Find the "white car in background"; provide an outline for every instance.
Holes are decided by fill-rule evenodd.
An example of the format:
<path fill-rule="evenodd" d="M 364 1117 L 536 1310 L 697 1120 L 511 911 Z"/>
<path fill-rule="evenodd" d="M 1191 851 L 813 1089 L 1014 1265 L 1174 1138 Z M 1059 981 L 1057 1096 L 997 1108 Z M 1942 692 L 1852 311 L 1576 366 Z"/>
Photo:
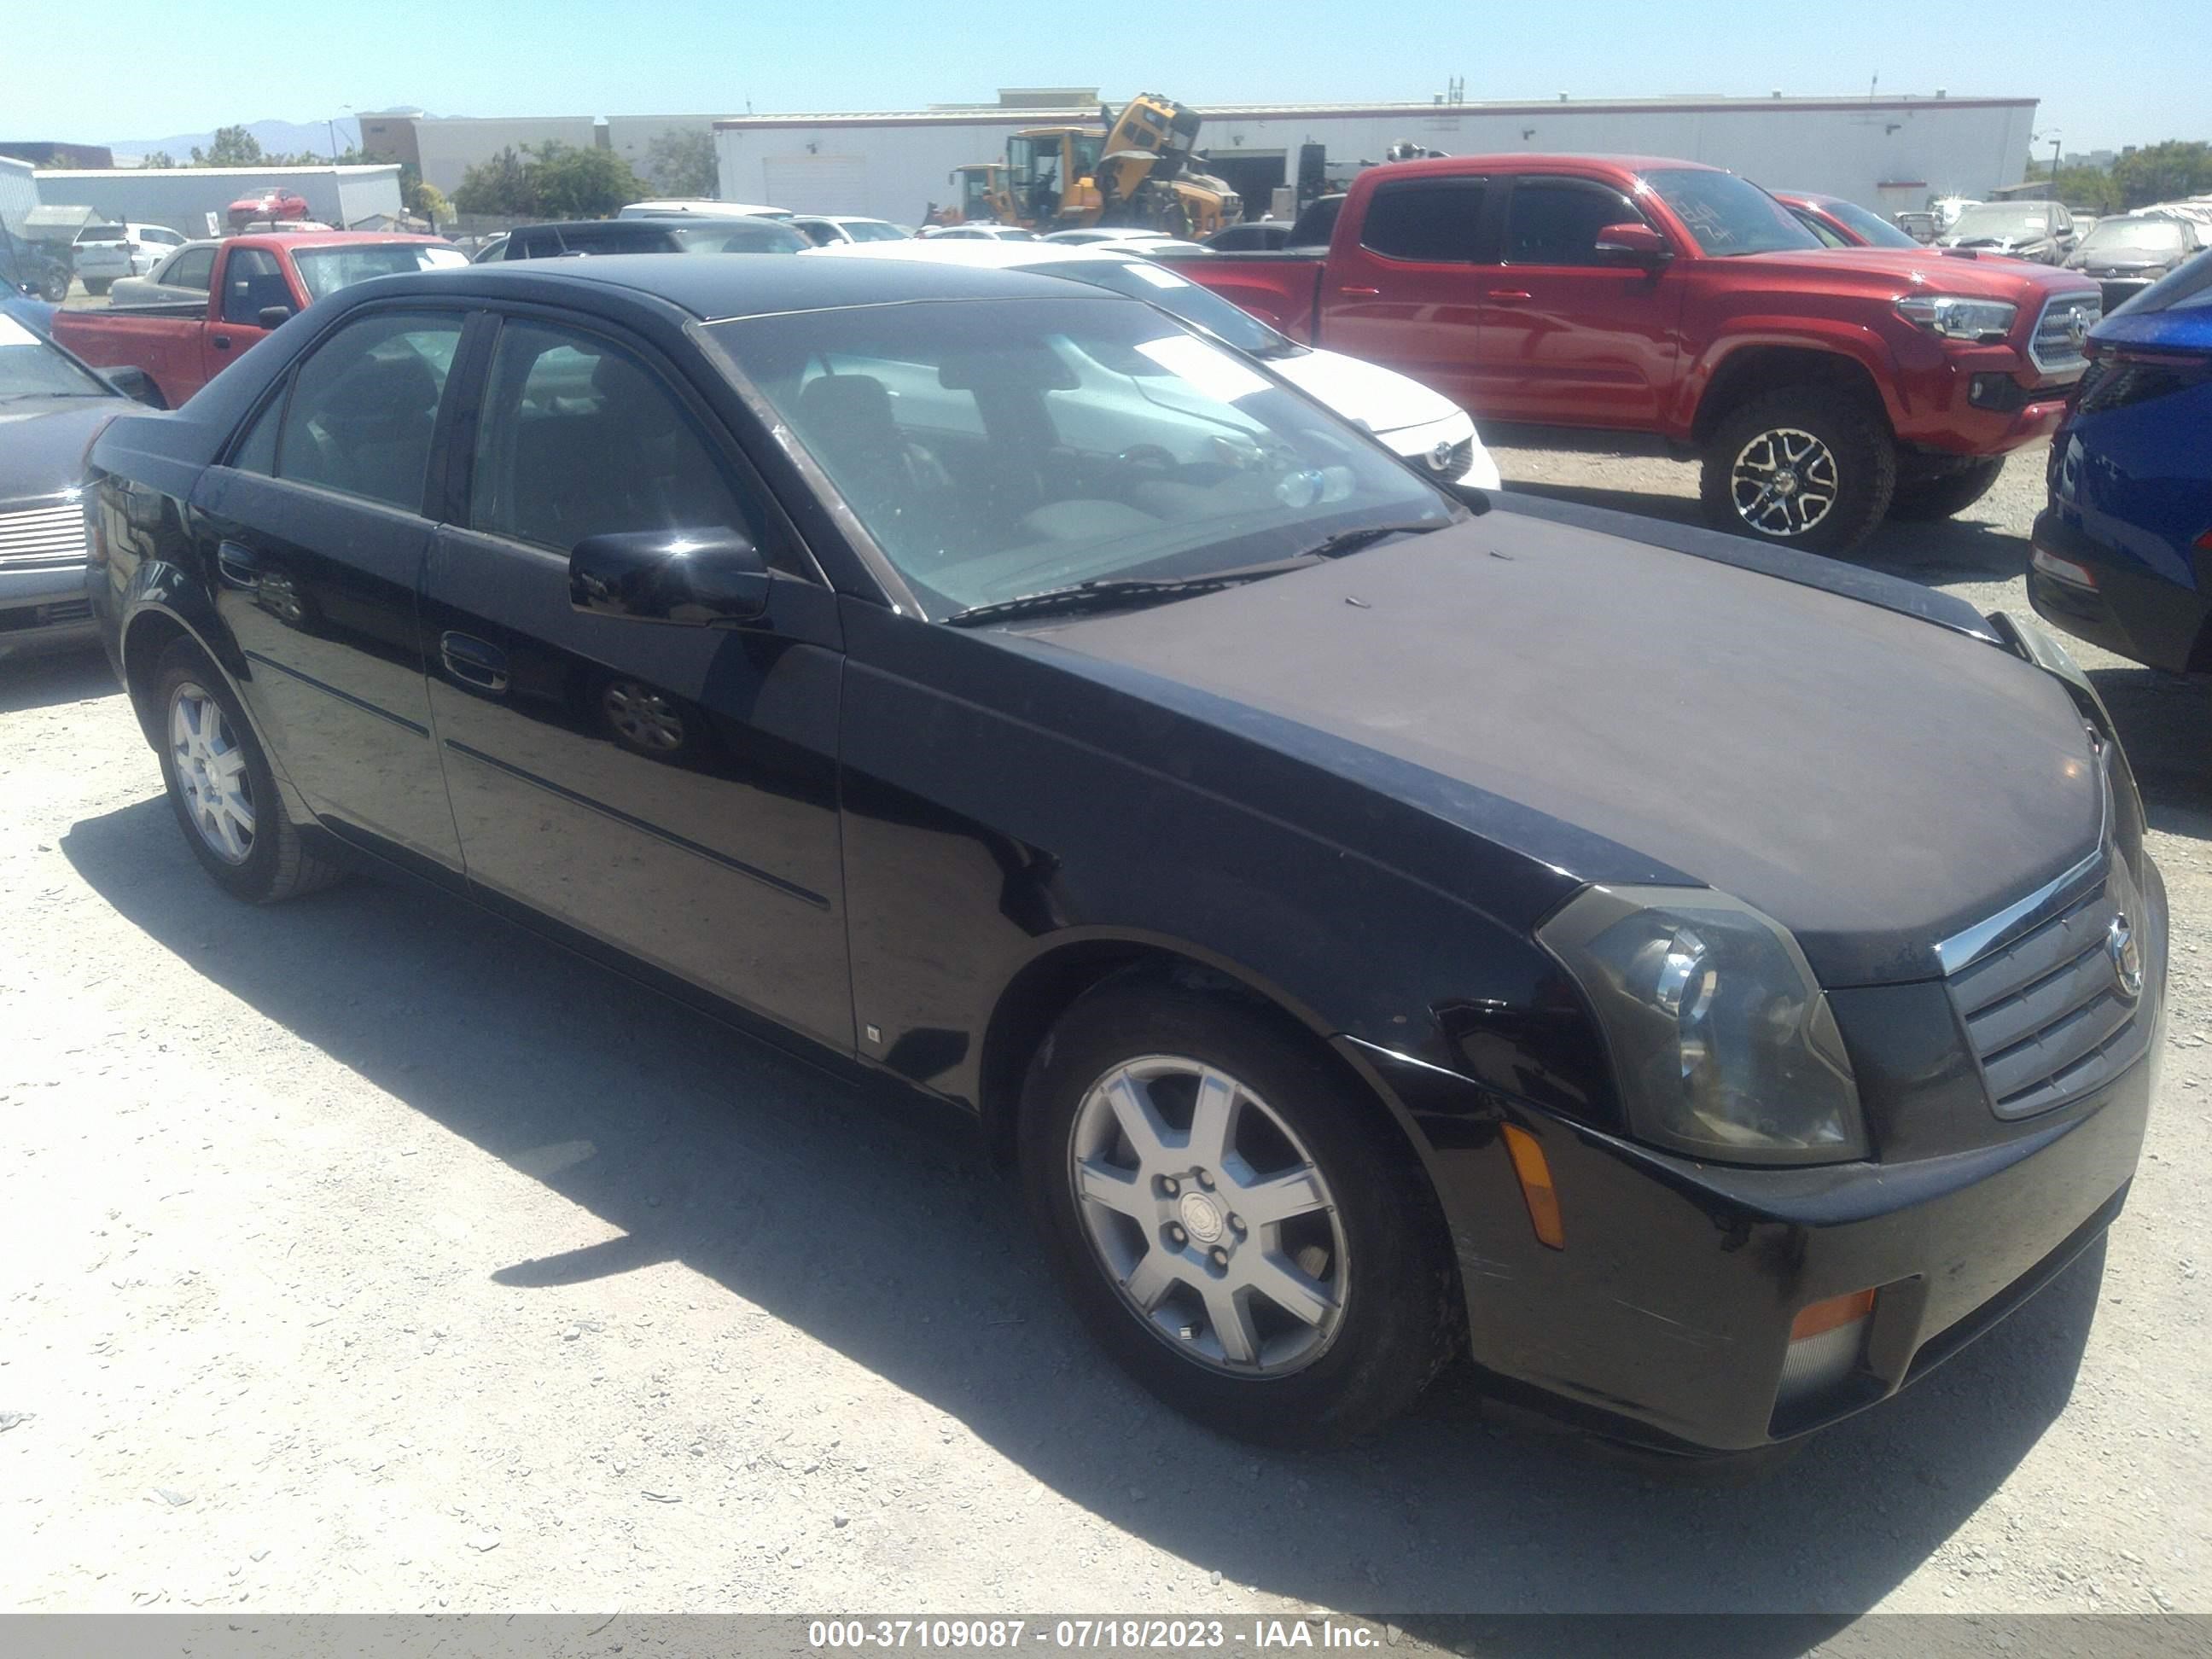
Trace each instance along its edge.
<path fill-rule="evenodd" d="M 778 207 L 696 198 L 669 198 L 644 201 L 623 205 L 616 216 L 625 219 L 693 216 L 720 218 L 745 216 L 787 221 L 796 216 L 794 210 Z"/>
<path fill-rule="evenodd" d="M 793 216 L 787 222 L 817 247 L 839 243 L 893 241 L 908 240 L 911 234 L 894 224 L 879 219 L 852 216 L 825 215 Z"/>
<path fill-rule="evenodd" d="M 106 295 L 117 280 L 146 275 L 188 240 L 181 234 L 160 225 L 101 222 L 85 225 L 74 240 L 71 257 L 72 270 L 91 295 Z"/>
<path fill-rule="evenodd" d="M 807 250 L 800 258 L 874 258 L 963 264 L 1060 277 L 1145 300 L 1252 356 L 1312 398 L 1368 430 L 1389 449 L 1441 482 L 1492 489 L 1501 487 L 1499 472 L 1468 413 L 1431 389 L 1402 374 L 1354 358 L 1298 344 L 1224 299 L 1164 265 L 1123 249 L 1104 246 L 950 240 L 943 237 L 869 243 L 842 243 Z"/>
<path fill-rule="evenodd" d="M 934 240 L 1036 243 L 1041 240 L 1034 230 L 1023 227 L 978 222 L 944 226 L 925 226 L 917 232 L 917 239 Z"/>

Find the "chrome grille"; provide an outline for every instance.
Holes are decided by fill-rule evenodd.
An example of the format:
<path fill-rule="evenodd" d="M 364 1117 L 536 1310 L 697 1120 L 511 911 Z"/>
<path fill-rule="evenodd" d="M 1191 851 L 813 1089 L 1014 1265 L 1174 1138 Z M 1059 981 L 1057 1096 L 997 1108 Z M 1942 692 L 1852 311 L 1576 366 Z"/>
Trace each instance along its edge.
<path fill-rule="evenodd" d="M 1470 436 L 1452 446 L 1446 455 L 1439 461 L 1434 450 L 1423 456 L 1424 464 L 1442 478 L 1455 480 L 1463 475 L 1472 462 L 1474 440 Z"/>
<path fill-rule="evenodd" d="M 2084 365 L 2087 332 L 2102 319 L 2103 305 L 2099 293 L 2087 289 L 2057 295 L 2046 301 L 2038 319 L 2028 351 L 2033 364 L 2046 376 L 2077 376 Z"/>
<path fill-rule="evenodd" d="M 1949 990 L 1983 1072 L 1992 1108 L 2000 1118 L 2021 1119 L 2050 1109 L 2111 1079 L 2140 1056 L 2148 1038 L 2148 1022 L 2138 1018 L 2141 1000 L 2124 989 L 2109 942 L 2116 917 L 2127 915 L 2147 953 L 2146 921 L 2125 863 L 2108 848 L 2105 855 L 2071 893 L 2053 896 L 2051 915 L 1998 948 L 1988 950 L 1948 975 Z"/>
<path fill-rule="evenodd" d="M 84 511 L 79 503 L 73 500 L 52 505 L 0 514 L 0 569 L 35 569 L 64 568 L 85 562 L 87 551 Z"/>

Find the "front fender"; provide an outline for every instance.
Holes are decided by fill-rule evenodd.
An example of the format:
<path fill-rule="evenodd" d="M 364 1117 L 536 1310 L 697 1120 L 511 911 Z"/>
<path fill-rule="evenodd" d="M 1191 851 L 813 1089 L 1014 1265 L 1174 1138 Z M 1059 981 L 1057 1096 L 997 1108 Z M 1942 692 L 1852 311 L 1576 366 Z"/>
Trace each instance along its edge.
<path fill-rule="evenodd" d="M 1725 328 L 1688 362 L 1668 415 L 1669 429 L 1684 439 L 1700 430 L 1707 396 L 1717 384 L 1723 386 L 1761 352 L 1813 352 L 1841 361 L 1863 374 L 1881 401 L 1893 428 L 1910 418 L 1913 406 L 1908 390 L 1915 375 L 1942 371 L 1942 349 L 1932 338 L 1924 341 L 1924 353 L 1917 342 L 1895 342 L 1883 331 L 1848 317 L 1751 315 L 1729 319 Z"/>

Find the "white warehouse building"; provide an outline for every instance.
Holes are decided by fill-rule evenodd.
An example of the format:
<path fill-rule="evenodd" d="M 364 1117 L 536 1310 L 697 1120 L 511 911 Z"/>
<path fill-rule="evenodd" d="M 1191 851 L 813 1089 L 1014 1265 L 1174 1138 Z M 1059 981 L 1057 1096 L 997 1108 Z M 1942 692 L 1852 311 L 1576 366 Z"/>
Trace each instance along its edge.
<path fill-rule="evenodd" d="M 41 204 L 49 208 L 76 207 L 89 210 L 95 219 L 161 225 L 189 237 L 204 236 L 222 225 L 226 207 L 234 200 L 281 188 L 302 197 L 317 222 L 349 228 L 380 219 L 397 219 L 403 209 L 397 165 L 347 165 L 343 166 L 80 169 L 39 169 L 35 176 Z"/>
<path fill-rule="evenodd" d="M 1303 167 L 1380 160 L 1393 143 L 1410 142 L 1450 155 L 1521 152 L 1631 154 L 1699 161 L 1735 171 L 1770 187 L 1841 196 L 1885 215 L 1923 208 L 1932 195 L 1976 195 L 2023 179 L 2037 100 L 1953 97 L 1686 97 L 1595 101 L 1202 106 L 1199 147 L 1258 217 L 1276 186 L 1297 184 Z M 1026 128 L 1098 120 L 1096 100 L 1035 107 L 1023 94 L 1003 93 L 1000 106 L 944 107 L 910 112 L 758 115 L 726 118 L 714 122 L 720 196 L 726 200 L 919 222 L 929 205 L 955 199 L 948 175 L 961 164 L 1004 159 L 1006 138 Z"/>

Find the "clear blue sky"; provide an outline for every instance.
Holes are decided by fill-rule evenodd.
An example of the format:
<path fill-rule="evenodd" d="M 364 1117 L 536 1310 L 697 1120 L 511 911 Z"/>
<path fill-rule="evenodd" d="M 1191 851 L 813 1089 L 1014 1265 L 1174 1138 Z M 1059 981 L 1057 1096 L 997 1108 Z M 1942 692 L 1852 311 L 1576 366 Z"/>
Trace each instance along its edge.
<path fill-rule="evenodd" d="M 2039 129 L 2062 131 L 2069 151 L 2212 134 L 2212 15 L 2200 0 L 2017 0 L 2001 5 L 1887 0 L 1778 6 L 1772 0 L 1582 0 L 1515 6 L 1279 0 L 1278 3 L 1043 7 L 993 0 L 385 0 L 219 12 L 166 0 L 100 0 L 92 6 L 17 5 L 7 27 L 0 137 L 94 142 L 151 137 L 266 118 L 310 122 L 355 109 L 411 105 L 442 114 L 551 114 L 908 108 L 935 101 L 988 100 L 1000 86 L 1097 84 L 1111 95 L 1154 89 L 1189 102 L 1424 99 L 1462 76 L 1468 99 L 1677 94 L 1863 93 L 1877 73 L 1884 90 L 2039 97 Z"/>

